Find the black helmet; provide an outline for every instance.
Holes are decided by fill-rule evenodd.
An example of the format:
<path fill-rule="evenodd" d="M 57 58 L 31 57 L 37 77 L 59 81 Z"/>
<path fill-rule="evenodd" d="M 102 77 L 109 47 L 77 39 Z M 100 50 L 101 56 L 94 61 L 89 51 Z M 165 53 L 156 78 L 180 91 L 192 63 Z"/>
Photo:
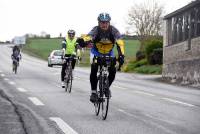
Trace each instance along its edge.
<path fill-rule="evenodd" d="M 107 13 L 100 13 L 98 17 L 98 21 L 101 22 L 105 21 L 109 22 L 111 19 L 110 15 Z"/>
<path fill-rule="evenodd" d="M 75 35 L 75 31 L 73 30 L 68 30 L 68 35 L 76 36 Z"/>

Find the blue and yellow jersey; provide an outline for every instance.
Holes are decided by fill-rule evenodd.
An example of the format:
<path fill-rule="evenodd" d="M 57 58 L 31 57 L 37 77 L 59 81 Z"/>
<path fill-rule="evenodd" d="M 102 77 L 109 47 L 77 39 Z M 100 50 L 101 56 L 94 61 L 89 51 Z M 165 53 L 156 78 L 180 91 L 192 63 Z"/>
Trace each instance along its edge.
<path fill-rule="evenodd" d="M 88 34 L 88 35 L 83 36 L 84 41 L 88 41 L 90 40 L 94 43 L 92 48 L 91 51 L 95 56 L 97 56 L 103 54 L 109 55 L 113 55 L 113 49 L 115 44 L 117 44 L 118 51 L 119 53 L 124 55 L 124 42 L 120 33 L 114 26 L 110 26 L 109 30 L 107 31 L 103 31 L 97 26 L 96 25 Z"/>

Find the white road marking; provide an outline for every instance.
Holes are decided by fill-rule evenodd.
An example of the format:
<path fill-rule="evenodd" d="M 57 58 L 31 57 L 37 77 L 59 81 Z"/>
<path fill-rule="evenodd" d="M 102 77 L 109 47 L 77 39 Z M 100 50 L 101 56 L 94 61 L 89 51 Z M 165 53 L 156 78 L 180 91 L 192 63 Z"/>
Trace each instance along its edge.
<path fill-rule="evenodd" d="M 170 134 L 174 134 L 174 132 L 169 130 L 167 129 L 169 128 L 166 128 L 163 126 L 159 124 L 152 121 L 149 121 L 148 119 L 148 121 L 144 119 L 142 119 L 142 118 L 127 112 L 122 109 L 118 109 L 118 111 L 123 113 L 127 115 L 135 118 L 144 122 L 148 124 L 150 123 L 151 124 L 158 128 L 162 129 L 168 133 Z"/>
<path fill-rule="evenodd" d="M 118 111 L 123 113 L 129 116 L 136 117 L 134 115 L 129 113 L 122 109 L 118 109 Z"/>
<path fill-rule="evenodd" d="M 168 98 L 161 98 L 164 100 L 171 102 L 180 104 L 185 105 L 191 107 L 196 106 L 188 103 L 187 103 L 176 100 Z"/>
<path fill-rule="evenodd" d="M 2 77 L 6 76 L 4 75 L 6 74 L 1 74 Z"/>
<path fill-rule="evenodd" d="M 153 94 L 141 91 L 132 91 L 139 94 L 142 94 L 150 96 L 156 96 Z M 113 85 L 113 87 L 124 89 L 128 89 L 127 88 L 116 85 Z"/>
<path fill-rule="evenodd" d="M 21 92 L 26 92 L 28 91 L 23 88 L 16 88 Z"/>
<path fill-rule="evenodd" d="M 145 116 L 151 118 L 155 120 L 157 120 L 168 123 L 174 125 L 177 123 L 171 121 L 158 118 L 155 117 L 149 114 L 144 114 Z"/>
<path fill-rule="evenodd" d="M 4 78 L 5 82 L 6 81 L 10 80 L 8 78 Z"/>
<path fill-rule="evenodd" d="M 118 88 L 122 89 L 126 89 L 128 88 L 117 86 L 118 85 L 114 85 L 112 86 Z"/>
<path fill-rule="evenodd" d="M 56 123 L 60 129 L 65 133 L 63 134 L 79 134 L 74 130 L 66 123 L 60 118 L 56 117 L 50 117 L 50 120 L 55 121 L 53 122 L 57 122 Z"/>
<path fill-rule="evenodd" d="M 29 98 L 32 102 L 33 103 L 38 106 L 43 106 L 44 105 L 38 98 L 34 97 L 28 97 L 28 100 Z"/>
<path fill-rule="evenodd" d="M 10 81 L 9 84 L 14 85 L 15 85 L 15 82 Z"/>
<path fill-rule="evenodd" d="M 82 78 L 76 76 L 73 78 L 77 79 L 81 79 Z"/>
<path fill-rule="evenodd" d="M 134 91 L 135 93 L 142 94 L 150 96 L 156 96 L 153 94 L 141 91 Z"/>

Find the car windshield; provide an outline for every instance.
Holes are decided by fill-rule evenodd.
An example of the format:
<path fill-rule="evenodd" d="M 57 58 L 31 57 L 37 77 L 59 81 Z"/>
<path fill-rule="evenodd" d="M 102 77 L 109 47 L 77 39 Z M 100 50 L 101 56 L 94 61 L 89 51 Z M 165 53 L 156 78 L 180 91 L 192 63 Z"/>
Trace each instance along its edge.
<path fill-rule="evenodd" d="M 62 56 L 63 55 L 63 51 L 55 51 L 54 54 L 54 56 Z"/>

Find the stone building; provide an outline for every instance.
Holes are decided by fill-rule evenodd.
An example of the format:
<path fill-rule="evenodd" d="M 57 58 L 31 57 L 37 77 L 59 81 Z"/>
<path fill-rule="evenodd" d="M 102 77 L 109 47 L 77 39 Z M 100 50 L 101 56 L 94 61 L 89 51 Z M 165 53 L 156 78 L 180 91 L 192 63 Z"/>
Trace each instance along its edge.
<path fill-rule="evenodd" d="M 169 14 L 164 17 L 164 36 L 163 59 L 163 74 L 162 72 L 163 77 L 174 82 L 180 82 L 183 84 L 189 84 L 198 85 L 199 87 L 200 81 L 200 0 L 196 0 L 181 8 Z"/>

